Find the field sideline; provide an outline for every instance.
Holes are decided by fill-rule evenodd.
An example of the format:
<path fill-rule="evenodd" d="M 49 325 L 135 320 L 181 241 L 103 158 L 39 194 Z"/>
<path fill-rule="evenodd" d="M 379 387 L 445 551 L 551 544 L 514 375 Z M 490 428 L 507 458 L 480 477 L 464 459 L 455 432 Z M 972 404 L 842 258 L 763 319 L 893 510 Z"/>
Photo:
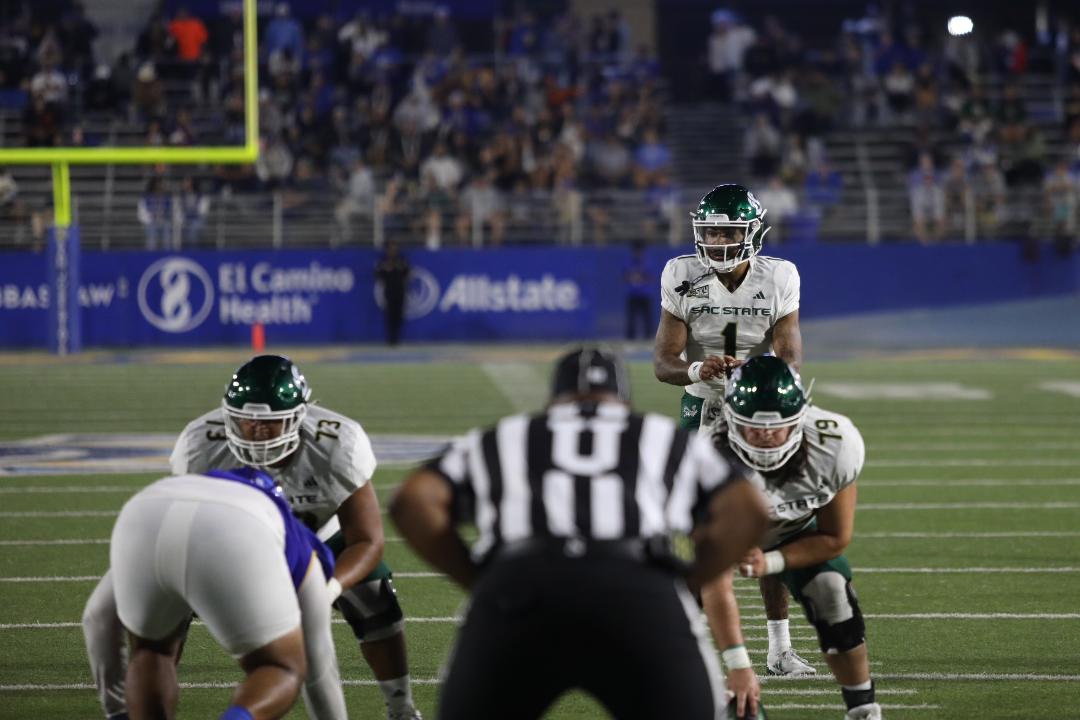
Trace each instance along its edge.
<path fill-rule="evenodd" d="M 868 461 L 861 480 L 856 536 L 849 553 L 867 622 L 873 667 L 886 717 L 971 720 L 1041 717 L 1080 718 L 1080 612 L 1074 600 L 1080 593 L 1080 364 L 1054 353 L 1000 354 L 990 360 L 943 352 L 935 357 L 818 362 L 804 368 L 818 405 L 850 415 L 867 439 Z M 39 363 L 34 355 L 7 354 L 0 357 L 0 392 L 6 411 L 0 419 L 0 674 L 0 719 L 99 718 L 78 624 L 83 602 L 107 563 L 107 541 L 115 513 L 133 491 L 158 475 L 172 432 L 215 405 L 233 368 L 246 358 L 242 350 L 205 355 L 120 358 L 106 355 L 74 363 Z M 515 346 L 487 354 L 475 348 L 442 354 L 417 351 L 404 363 L 383 352 L 297 353 L 317 399 L 359 420 L 394 460 L 375 475 L 379 497 L 386 501 L 411 461 L 445 437 L 543 402 L 550 349 Z M 416 559 L 388 525 L 387 555 L 406 611 L 414 690 L 425 716 L 433 719 L 439 669 L 448 649 L 462 597 L 453 586 Z M 193 630 L 181 669 L 181 718 L 204 718 L 223 707 L 239 672 L 199 625 Z M 828 680 L 766 681 L 763 694 L 773 720 L 843 717 L 839 693 Z M 344 623 L 334 627 L 351 717 L 384 718 L 378 692 Z M 639 351 L 630 367 L 637 406 L 672 414 L 680 392 L 657 383 Z M 766 631 L 755 587 L 741 582 L 737 587 L 753 659 L 763 663 Z M 572 695 L 547 716 L 561 719 L 606 717 L 588 698 Z M 813 631 L 800 616 L 793 616 L 794 643 L 804 656 L 815 655 Z M 135 472 L 85 472 L 109 457 Z M 67 434 L 94 435 L 96 444 L 90 452 Z"/>

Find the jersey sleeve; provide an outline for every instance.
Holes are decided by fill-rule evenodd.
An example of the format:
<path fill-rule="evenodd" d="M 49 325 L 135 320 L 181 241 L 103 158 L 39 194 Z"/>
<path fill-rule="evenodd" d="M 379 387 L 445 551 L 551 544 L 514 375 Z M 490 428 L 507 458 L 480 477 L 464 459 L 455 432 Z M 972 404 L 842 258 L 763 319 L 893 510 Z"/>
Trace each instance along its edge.
<path fill-rule="evenodd" d="M 377 466 L 377 461 L 369 437 L 359 424 L 353 423 L 343 427 L 337 446 L 331 456 L 330 478 L 329 489 L 333 502 L 339 506 L 354 492 L 369 482 L 373 476 Z"/>
<path fill-rule="evenodd" d="M 661 277 L 661 307 L 679 319 L 686 321 L 683 299 L 676 290 L 679 285 L 677 269 L 677 259 L 667 261 Z"/>
<path fill-rule="evenodd" d="M 190 474 L 200 474 L 216 468 L 211 467 L 211 459 L 219 448 L 219 444 L 225 442 L 224 426 L 216 413 L 212 412 L 189 423 L 180 434 L 170 456 L 170 470 L 173 475 Z"/>
<path fill-rule="evenodd" d="M 443 478 L 450 486 L 453 499 L 453 516 L 456 523 L 469 522 L 473 521 L 475 504 L 472 484 L 470 459 L 472 448 L 480 446 L 480 432 L 475 430 L 452 442 L 443 453 L 428 461 L 424 467 L 429 471 Z"/>
<path fill-rule="evenodd" d="M 783 265 L 788 271 L 786 281 L 784 282 L 779 294 L 780 297 L 777 318 L 782 318 L 798 310 L 800 306 L 801 288 L 801 279 L 796 267 L 793 263 L 787 262 Z"/>
<path fill-rule="evenodd" d="M 843 440 L 836 459 L 834 480 L 837 493 L 855 482 L 860 474 L 865 460 L 865 446 L 863 438 L 857 428 L 849 420 L 845 420 L 847 426 L 842 434 Z"/>
<path fill-rule="evenodd" d="M 709 500 L 732 480 L 742 475 L 741 468 L 732 462 L 715 448 L 709 433 L 697 432 L 689 440 L 683 460 L 676 473 L 667 509 L 668 521 L 671 529 L 687 533 L 705 519 Z"/>

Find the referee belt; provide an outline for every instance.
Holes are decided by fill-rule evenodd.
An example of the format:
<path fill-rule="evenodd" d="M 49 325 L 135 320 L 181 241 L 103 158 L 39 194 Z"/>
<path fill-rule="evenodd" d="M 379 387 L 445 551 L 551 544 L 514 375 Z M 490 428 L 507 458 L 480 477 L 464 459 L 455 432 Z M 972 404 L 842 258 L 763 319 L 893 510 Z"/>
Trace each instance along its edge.
<path fill-rule="evenodd" d="M 686 574 L 691 567 L 674 554 L 670 540 L 662 535 L 649 538 L 597 539 L 578 537 L 536 537 L 507 542 L 492 549 L 485 559 L 484 564 L 497 563 L 518 558 L 543 556 L 572 559 L 580 558 L 589 559 L 624 560 L 658 567 L 677 574 Z"/>

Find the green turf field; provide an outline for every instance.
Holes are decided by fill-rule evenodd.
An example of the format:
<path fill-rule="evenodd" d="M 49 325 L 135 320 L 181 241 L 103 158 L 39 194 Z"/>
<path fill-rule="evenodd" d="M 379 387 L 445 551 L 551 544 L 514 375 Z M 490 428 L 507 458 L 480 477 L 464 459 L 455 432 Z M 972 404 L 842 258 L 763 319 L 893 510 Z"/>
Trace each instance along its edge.
<path fill-rule="evenodd" d="M 1080 718 L 1080 428 L 1080 364 L 1073 360 L 916 360 L 850 361 L 808 365 L 803 376 L 816 378 L 815 401 L 851 416 L 867 440 L 867 464 L 861 480 L 856 536 L 849 553 L 868 630 L 872 663 L 887 718 Z M 52 460 L 68 474 L 0 475 L 0 719 L 99 718 L 78 623 L 85 598 L 107 565 L 108 539 L 115 512 L 130 494 L 157 474 L 85 474 L 58 451 Z M 46 363 L 6 355 L 0 375 L 0 468 L 13 463 L 10 441 L 60 433 L 172 433 L 216 404 L 230 371 L 245 358 L 241 353 L 186 363 Z M 306 362 L 301 365 L 322 402 L 361 421 L 370 434 L 452 434 L 543 400 L 550 349 L 525 348 L 485 364 L 482 355 L 439 362 Z M 452 637 L 461 594 L 410 554 L 388 525 L 387 553 L 407 615 L 414 691 L 426 716 L 433 719 L 439 669 Z M 222 709 L 239 672 L 199 625 L 192 632 L 181 668 L 181 717 L 206 719 Z M 839 691 L 825 678 L 765 683 L 763 696 L 774 720 L 843 717 Z M 383 718 L 381 698 L 349 632 L 340 620 L 335 629 L 351 717 Z M 638 407 L 669 413 L 677 408 L 679 390 L 656 383 L 648 363 L 631 366 Z M 752 656 L 763 663 L 766 642 L 762 611 L 753 586 L 741 582 L 737 588 Z M 550 718 L 599 718 L 605 715 L 587 699 L 575 695 L 551 711 Z M 806 657 L 815 656 L 813 632 L 800 616 L 792 616 L 795 647 Z M 406 470 L 391 466 L 375 476 L 383 501 Z M 888 398 L 868 398 L 886 382 Z M 43 443 L 46 450 L 59 448 L 61 437 Z"/>

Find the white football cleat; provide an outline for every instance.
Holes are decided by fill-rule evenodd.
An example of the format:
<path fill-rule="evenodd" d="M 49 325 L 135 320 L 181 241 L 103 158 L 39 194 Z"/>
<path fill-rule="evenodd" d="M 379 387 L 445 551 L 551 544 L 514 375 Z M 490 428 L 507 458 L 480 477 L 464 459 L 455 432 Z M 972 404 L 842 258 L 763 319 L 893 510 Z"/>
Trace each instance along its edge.
<path fill-rule="evenodd" d="M 861 705 L 851 709 L 845 714 L 845 720 L 882 720 L 882 710 L 880 705 L 876 703 L 868 703 L 870 704 Z"/>
<path fill-rule="evenodd" d="M 767 674 L 774 676 L 784 676 L 795 677 L 811 675 L 816 675 L 816 669 L 805 660 L 796 654 L 794 650 L 789 648 L 778 655 L 767 659 Z"/>
<path fill-rule="evenodd" d="M 419 711 L 414 708 L 396 712 L 392 711 L 388 711 L 387 720 L 423 720 L 423 719 Z"/>

